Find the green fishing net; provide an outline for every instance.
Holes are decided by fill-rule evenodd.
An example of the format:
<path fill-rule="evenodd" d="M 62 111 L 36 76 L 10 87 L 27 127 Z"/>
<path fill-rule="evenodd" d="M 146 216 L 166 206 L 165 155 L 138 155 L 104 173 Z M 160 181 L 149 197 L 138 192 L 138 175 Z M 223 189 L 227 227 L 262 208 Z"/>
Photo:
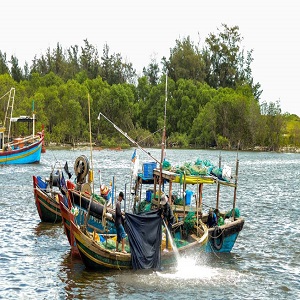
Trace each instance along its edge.
<path fill-rule="evenodd" d="M 184 219 L 184 225 L 183 225 L 185 230 L 187 233 L 188 235 L 194 228 L 194 226 L 196 222 L 196 217 L 194 212 L 188 212 L 188 213 Z"/>
<path fill-rule="evenodd" d="M 93 193 L 92 195 L 94 200 L 95 200 L 100 203 L 104 205 L 106 202 L 106 200 L 102 197 L 98 195 Z"/>

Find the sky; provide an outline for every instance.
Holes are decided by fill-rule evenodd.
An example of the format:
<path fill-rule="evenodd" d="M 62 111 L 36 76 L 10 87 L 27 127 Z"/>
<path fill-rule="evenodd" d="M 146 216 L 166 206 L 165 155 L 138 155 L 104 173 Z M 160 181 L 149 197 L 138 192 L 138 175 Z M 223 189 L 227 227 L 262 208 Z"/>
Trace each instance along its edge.
<path fill-rule="evenodd" d="M 6 54 L 8 61 L 13 54 L 19 61 L 19 66 L 23 67 L 26 60 L 30 66 L 35 55 L 40 56 L 45 54 L 48 48 L 54 49 L 58 42 L 64 50 L 75 45 L 83 47 L 85 38 L 91 44 L 97 48 L 101 57 L 104 44 L 109 46 L 111 54 L 119 52 L 125 61 L 132 63 L 138 75 L 142 75 L 142 68 L 148 66 L 153 58 L 159 63 L 163 57 L 169 58 L 171 48 L 175 47 L 176 41 L 188 37 L 196 44 L 200 43 L 200 47 L 211 32 L 217 34 L 223 23 L 230 27 L 238 26 L 240 35 L 243 39 L 241 46 L 245 51 L 253 50 L 252 56 L 254 60 L 251 66 L 253 78 L 255 83 L 259 82 L 263 91 L 259 102 L 279 102 L 283 113 L 296 114 L 300 116 L 300 98 L 298 94 L 300 64 L 300 1 L 290 0 L 281 1 L 277 0 L 271 1 L 254 0 L 250 1 L 230 0 L 205 1 L 201 0 L 150 0 L 111 0 L 107 1 L 97 0 L 53 0 L 49 1 L 41 0 L 11 0 L 0 2 L 0 51 Z"/>

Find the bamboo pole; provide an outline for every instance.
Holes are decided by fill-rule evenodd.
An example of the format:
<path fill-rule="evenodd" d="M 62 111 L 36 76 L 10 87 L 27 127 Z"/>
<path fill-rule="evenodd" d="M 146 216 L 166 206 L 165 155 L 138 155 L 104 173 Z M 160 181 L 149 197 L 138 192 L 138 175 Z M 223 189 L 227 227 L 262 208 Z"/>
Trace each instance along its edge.
<path fill-rule="evenodd" d="M 165 150 L 166 134 L 166 114 L 167 96 L 167 74 L 166 72 L 166 77 L 165 92 L 165 96 L 164 115 L 164 124 L 162 137 L 161 152 L 160 170 L 159 187 L 159 192 L 158 199 L 159 201 L 158 208 L 160 208 L 160 204 L 161 192 L 163 182 L 162 173 L 162 167 L 164 159 Z"/>
<path fill-rule="evenodd" d="M 235 217 L 236 198 L 237 193 L 237 189 L 238 177 L 238 173 L 239 161 L 237 157 L 236 164 L 236 170 L 235 179 L 234 194 L 233 206 L 232 215 L 233 221 Z"/>
<path fill-rule="evenodd" d="M 218 180 L 217 181 L 217 194 L 216 205 L 216 209 L 220 208 L 219 207 L 220 190 L 220 184 Z M 221 168 L 221 154 L 219 157 L 219 168 Z"/>
<path fill-rule="evenodd" d="M 91 165 L 91 169 L 93 173 L 93 167 L 92 150 L 92 143 L 91 126 L 90 108 L 90 98 L 88 93 L 88 104 L 89 122 L 89 126 L 90 148 Z M 91 181 L 92 187 L 92 193 L 90 197 L 90 202 L 89 204 L 87 213 L 84 224 L 84 229 L 85 231 L 87 227 L 87 223 L 90 215 L 90 210 L 91 204 L 93 200 L 94 188 L 94 180 Z"/>

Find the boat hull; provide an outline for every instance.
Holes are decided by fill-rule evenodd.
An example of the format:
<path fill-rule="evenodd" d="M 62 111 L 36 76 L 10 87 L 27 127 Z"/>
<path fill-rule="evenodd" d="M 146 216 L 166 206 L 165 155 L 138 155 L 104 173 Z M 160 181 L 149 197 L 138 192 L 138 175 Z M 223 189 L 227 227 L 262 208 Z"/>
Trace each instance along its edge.
<path fill-rule="evenodd" d="M 25 146 L 19 149 L 16 149 L 8 151 L 4 151 L 0 152 L 0 164 L 26 164 L 39 163 L 40 161 L 42 149 L 42 145 L 44 137 L 41 137 L 37 142 L 30 144 L 32 145 Z"/>
<path fill-rule="evenodd" d="M 71 230 L 71 221 L 75 222 L 75 219 L 73 214 L 71 214 L 69 210 L 66 206 L 61 200 L 60 203 L 60 207 L 62 219 L 63 227 L 64 227 L 64 231 L 66 235 L 68 240 L 71 247 L 71 252 L 72 256 L 80 256 L 79 253 L 74 236 Z"/>
<path fill-rule="evenodd" d="M 90 200 L 79 192 L 73 189 L 74 187 L 68 190 L 68 204 L 61 200 L 59 204 L 62 217 L 62 221 L 64 228 L 66 234 L 70 245 L 72 254 L 77 256 L 79 252 L 77 248 L 75 238 L 71 226 L 71 221 L 79 225 L 83 225 L 85 221 L 85 217 L 87 214 Z M 87 222 L 87 229 L 91 232 L 95 229 L 98 233 L 109 234 L 116 234 L 116 230 L 113 222 L 106 219 L 106 227 L 103 226 L 102 221 L 102 216 L 104 207 L 99 203 L 93 201 L 90 207 L 90 216 Z M 75 213 L 70 211 L 69 207 L 72 207 L 78 211 Z M 70 188 L 70 184 L 68 181 L 67 184 Z M 114 212 L 111 209 L 110 212 Z"/>
<path fill-rule="evenodd" d="M 37 179 L 34 175 L 33 178 L 34 194 L 35 202 L 39 216 L 42 222 L 55 223 L 63 222 L 62 221 L 61 213 L 59 205 L 59 198 L 62 198 L 62 195 L 58 193 L 51 192 L 47 192 L 39 187 L 37 183 Z"/>
<path fill-rule="evenodd" d="M 206 246 L 205 251 L 209 253 L 212 252 L 227 253 L 231 252 L 232 249 L 240 232 L 243 228 L 244 223 L 244 219 L 243 218 L 239 218 L 235 220 L 235 221 L 228 224 L 223 225 L 219 227 L 209 229 L 209 240 Z"/>
<path fill-rule="evenodd" d="M 131 253 L 126 253 L 116 252 L 106 249 L 102 247 L 95 241 L 90 237 L 83 233 L 79 227 L 75 223 L 71 221 L 71 229 L 74 235 L 75 241 L 82 260 L 86 267 L 86 268 L 94 270 L 115 269 L 132 269 L 133 267 L 131 260 Z M 194 255 L 198 253 L 204 252 L 208 239 L 208 230 L 201 238 L 194 237 L 193 241 L 189 244 L 178 249 L 178 255 L 190 254 Z M 175 252 L 173 251 L 166 252 L 162 251 L 161 256 L 161 266 L 166 267 L 170 267 L 176 265 L 177 261 Z"/>

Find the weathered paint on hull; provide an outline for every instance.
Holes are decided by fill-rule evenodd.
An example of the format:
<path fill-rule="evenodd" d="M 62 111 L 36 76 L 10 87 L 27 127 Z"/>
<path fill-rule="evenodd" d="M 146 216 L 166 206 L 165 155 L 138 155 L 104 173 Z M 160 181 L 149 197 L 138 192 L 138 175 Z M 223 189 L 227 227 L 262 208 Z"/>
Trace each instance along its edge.
<path fill-rule="evenodd" d="M 41 221 L 44 222 L 55 223 L 62 222 L 62 219 L 59 204 L 56 200 L 49 195 L 43 192 L 37 188 L 36 187 L 34 191 L 35 197 L 35 202 Z"/>
<path fill-rule="evenodd" d="M 238 233 L 234 233 L 236 234 L 233 234 L 224 238 L 222 246 L 219 250 L 214 247 L 213 240 L 211 239 L 209 239 L 209 241 L 206 246 L 205 251 L 209 253 L 212 252 L 224 253 L 228 253 L 231 252 L 232 249 L 238 236 Z"/>
<path fill-rule="evenodd" d="M 73 222 L 74 220 L 74 216 L 71 214 L 70 214 L 68 209 L 62 201 L 60 201 L 60 207 L 62 219 L 62 221 L 64 228 L 65 233 L 67 236 L 67 238 L 71 247 L 71 252 L 72 256 L 80 257 L 79 252 L 77 248 L 75 239 L 73 233 L 71 232 L 70 219 L 70 217 Z"/>
<path fill-rule="evenodd" d="M 243 218 L 239 218 L 234 221 L 234 222 L 215 228 L 210 228 L 209 231 L 209 240 L 206 246 L 206 247 L 205 251 L 209 253 L 212 252 L 224 253 L 228 253 L 231 252 L 234 245 L 238 236 L 242 229 L 244 224 L 244 220 Z M 217 238 L 214 235 L 214 231 L 215 229 L 219 229 L 220 231 Z"/>
<path fill-rule="evenodd" d="M 130 254 L 123 254 L 119 252 L 113 252 L 105 249 L 100 246 L 94 241 L 81 232 L 81 230 L 71 221 L 71 229 L 74 235 L 76 242 L 76 244 L 83 262 L 87 268 L 95 270 L 112 269 L 132 269 L 131 256 Z M 204 252 L 208 237 L 207 233 L 205 238 L 201 242 L 195 241 L 197 242 L 192 243 L 186 247 L 178 248 L 179 254 L 181 255 L 193 253 L 192 254 Z M 168 267 L 176 265 L 176 257 L 173 251 L 168 252 L 164 252 L 161 257 L 161 266 Z"/>

